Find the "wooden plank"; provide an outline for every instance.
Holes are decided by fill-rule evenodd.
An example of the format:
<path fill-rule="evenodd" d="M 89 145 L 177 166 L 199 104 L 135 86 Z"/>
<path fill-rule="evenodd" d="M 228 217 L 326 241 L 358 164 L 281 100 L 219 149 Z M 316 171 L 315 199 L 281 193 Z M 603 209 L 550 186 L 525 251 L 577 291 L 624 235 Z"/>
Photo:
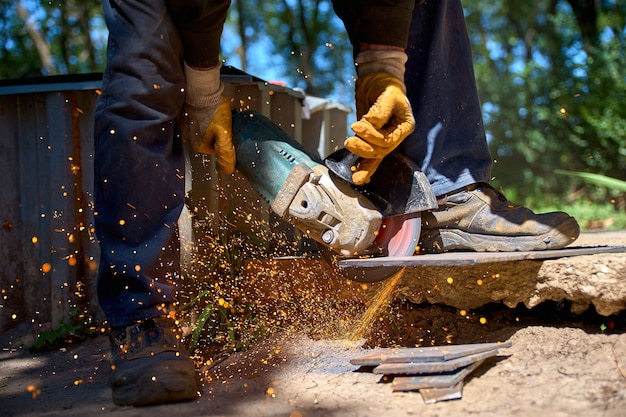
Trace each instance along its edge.
<path fill-rule="evenodd" d="M 380 350 L 351 360 L 350 363 L 354 365 L 367 366 L 377 366 L 384 363 L 402 363 L 425 362 L 433 362 L 446 361 L 495 349 L 511 347 L 511 342 L 486 343 L 427 347 L 409 348 L 393 348 Z"/>

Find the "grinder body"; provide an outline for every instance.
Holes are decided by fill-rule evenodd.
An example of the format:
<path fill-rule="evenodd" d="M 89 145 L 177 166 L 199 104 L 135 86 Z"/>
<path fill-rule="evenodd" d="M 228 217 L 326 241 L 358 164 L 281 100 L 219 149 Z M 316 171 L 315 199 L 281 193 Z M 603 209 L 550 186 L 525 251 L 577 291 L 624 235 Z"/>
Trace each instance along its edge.
<path fill-rule="evenodd" d="M 386 157 L 369 183 L 363 186 L 355 186 L 333 172 L 333 161 L 345 158 L 346 149 L 341 149 L 322 161 L 304 148 L 266 117 L 253 111 L 246 111 L 233 114 L 233 138 L 237 159 L 237 169 L 268 202 L 276 214 L 316 241 L 324 259 L 332 264 L 335 257 L 378 256 L 407 256 L 413 254 L 421 229 L 420 212 L 438 207 L 436 199 L 424 174 L 409 160 L 401 154 L 394 152 Z M 391 275 L 393 271 L 385 269 L 381 271 L 356 271 L 350 278 L 359 281 L 378 281 Z"/>
<path fill-rule="evenodd" d="M 318 242 L 343 255 L 356 255 L 365 251 L 371 246 L 381 225 L 382 216 L 374 204 L 344 181 L 331 176 L 324 165 L 270 120 L 258 113 L 248 111 L 235 114 L 233 118 L 233 137 L 237 158 L 237 168 L 270 204 L 273 211 L 278 215 Z"/>

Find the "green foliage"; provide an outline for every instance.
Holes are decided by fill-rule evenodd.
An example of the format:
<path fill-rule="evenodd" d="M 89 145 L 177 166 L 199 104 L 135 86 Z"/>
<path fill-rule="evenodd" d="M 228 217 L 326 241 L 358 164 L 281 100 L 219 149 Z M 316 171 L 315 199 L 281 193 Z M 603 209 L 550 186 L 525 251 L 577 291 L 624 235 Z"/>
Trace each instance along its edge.
<path fill-rule="evenodd" d="M 564 196 L 574 191 L 577 185 L 552 174 L 555 169 L 598 172 L 618 178 L 626 171 L 626 75 L 626 3 L 614 0 L 539 0 L 531 2 L 506 0 L 497 2 L 464 2 L 467 25 L 474 53 L 475 69 L 489 143 L 495 162 L 493 171 L 495 185 L 525 196 L 550 194 Z M 351 46 L 341 22 L 333 13 L 331 0 L 273 0 L 262 2 L 235 0 L 231 7 L 222 43 L 225 60 L 261 78 L 285 81 L 287 85 L 304 89 L 308 94 L 337 99 L 353 105 L 353 67 Z M 106 34 L 99 0 L 48 2 L 0 0 L 0 6 L 4 12 L 0 17 L 0 79 L 39 75 L 102 71 L 104 63 Z M 43 40 L 43 47 L 37 47 L 37 35 Z M 27 13 L 18 13 L 18 5 Z"/>
<path fill-rule="evenodd" d="M 560 170 L 555 170 L 555 173 L 562 175 L 566 175 L 578 178 L 582 180 L 591 184 L 597 185 L 611 189 L 617 191 L 626 192 L 626 181 L 598 174 L 583 172 L 576 172 Z"/>
<path fill-rule="evenodd" d="M 238 34 L 245 48 L 242 66 L 255 75 L 265 79 L 273 79 L 269 72 L 274 72 L 280 67 L 278 78 L 290 86 L 302 89 L 311 95 L 325 97 L 332 95 L 346 97 L 351 101 L 353 93 L 346 90 L 354 73 L 352 57 L 352 48 L 342 23 L 335 15 L 330 0 L 273 0 L 261 2 L 250 0 L 235 0 L 236 15 L 231 9 L 229 22 L 240 26 Z M 229 51 L 224 51 L 226 61 L 230 60 Z M 260 66 L 255 60 L 261 60 Z"/>
<path fill-rule="evenodd" d="M 208 344 L 217 344 L 222 349 L 237 351 L 243 351 L 259 335 L 265 333 L 264 329 L 255 326 L 256 318 L 255 304 L 251 303 L 244 305 L 231 305 L 222 298 L 217 298 L 214 289 L 203 289 L 187 304 L 180 308 L 181 311 L 194 311 L 198 313 L 193 323 L 193 329 L 189 341 L 189 350 L 197 349 L 199 341 L 204 341 Z M 252 327 L 256 327 L 253 332 L 248 331 Z"/>
<path fill-rule="evenodd" d="M 622 230 L 626 229 L 626 210 L 617 208 L 614 202 L 597 202 L 584 197 L 581 197 L 572 202 L 566 202 L 554 199 L 541 201 L 531 199 L 525 202 L 537 212 L 542 212 L 563 211 L 576 218 L 582 230 Z"/>
<path fill-rule="evenodd" d="M 227 351 L 241 351 L 260 336 L 267 333 L 266 322 L 262 322 L 261 313 L 255 303 L 256 295 L 245 292 L 240 284 L 244 279 L 250 279 L 245 273 L 245 259 L 265 259 L 291 252 L 295 243 L 291 243 L 279 234 L 272 232 L 265 222 L 255 221 L 249 216 L 236 210 L 225 215 L 219 226 L 213 227 L 204 223 L 202 219 L 197 219 L 194 228 L 199 237 L 198 244 L 191 265 L 188 266 L 179 296 L 183 303 L 178 309 L 186 321 L 191 323 L 193 329 L 189 340 L 190 350 L 204 352 L 208 350 Z M 238 231 L 233 225 L 242 221 L 248 224 L 249 232 Z"/>
<path fill-rule="evenodd" d="M 550 194 L 565 195 L 573 190 L 574 185 L 551 175 L 554 169 L 581 171 L 588 169 L 616 176 L 626 171 L 626 109 L 622 104 L 626 96 L 626 78 L 620 69 L 626 64 L 625 48 L 626 6 L 610 1 L 597 3 L 566 1 L 528 2 L 476 2 L 466 7 L 468 26 L 474 49 L 477 79 L 484 106 L 486 128 L 496 163 L 493 170 L 496 185 L 516 188 L 519 195 Z M 589 5 L 596 14 L 588 12 Z"/>
<path fill-rule="evenodd" d="M 71 310 L 69 320 L 61 320 L 56 328 L 40 332 L 34 344 L 28 349 L 33 353 L 49 351 L 75 343 L 82 341 L 90 337 L 94 337 L 99 333 L 93 317 L 89 313 L 76 309 Z"/>
<path fill-rule="evenodd" d="M 59 2 L 40 2 L 29 0 L 14 1 L 0 0 L 0 8 L 3 12 L 0 16 L 0 78 L 19 78 L 33 76 L 103 71 L 105 58 L 105 33 L 100 0 L 70 0 Z"/>

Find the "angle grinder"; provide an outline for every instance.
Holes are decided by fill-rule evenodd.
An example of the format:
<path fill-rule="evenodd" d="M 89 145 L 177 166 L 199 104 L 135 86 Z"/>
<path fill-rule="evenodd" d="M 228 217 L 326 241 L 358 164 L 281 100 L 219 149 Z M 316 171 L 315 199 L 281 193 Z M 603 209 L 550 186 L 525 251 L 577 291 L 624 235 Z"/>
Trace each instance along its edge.
<path fill-rule="evenodd" d="M 323 260 L 334 266 L 339 259 L 378 256 L 409 256 L 414 254 L 421 230 L 420 213 L 437 207 L 436 199 L 424 174 L 406 157 L 395 151 L 385 158 L 368 184 L 358 186 L 351 183 L 351 166 L 357 162 L 355 156 L 345 149 L 335 152 L 322 161 L 289 136 L 268 118 L 254 111 L 244 111 L 233 114 L 233 137 L 237 158 L 237 169 L 269 203 L 273 212 L 315 240 Z M 348 268 L 342 271 L 347 278 L 362 282 L 375 282 L 391 277 L 400 267 L 376 267 L 372 268 Z"/>

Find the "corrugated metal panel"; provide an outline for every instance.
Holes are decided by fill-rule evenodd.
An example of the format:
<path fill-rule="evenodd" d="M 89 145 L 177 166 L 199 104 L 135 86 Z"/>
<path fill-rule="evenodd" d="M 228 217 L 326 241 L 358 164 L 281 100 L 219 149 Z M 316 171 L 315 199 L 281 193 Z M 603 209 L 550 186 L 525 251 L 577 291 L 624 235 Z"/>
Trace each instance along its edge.
<path fill-rule="evenodd" d="M 0 95 L 19 95 L 31 93 L 59 92 L 64 91 L 95 90 L 101 87 L 102 73 L 89 73 L 87 74 L 79 74 L 63 75 L 48 77 L 36 77 L 17 79 L 10 79 L 0 80 Z"/>
<path fill-rule="evenodd" d="M 92 214 L 89 206 L 92 199 L 93 114 L 97 93 L 92 89 L 83 90 L 77 85 L 75 90 L 32 92 L 0 95 L 0 135 L 2 147 L 0 169 L 4 184 L 0 207 L 1 220 L 3 224 L 0 256 L 11 261 L 0 263 L 0 275 L 3 300 L 0 328 L 5 329 L 17 323 L 30 321 L 34 324 L 50 322 L 54 325 L 65 319 L 70 311 L 79 304 L 93 298 L 92 284 L 95 272 L 95 247 L 91 232 Z M 79 286 L 86 299 L 77 296 Z"/>

